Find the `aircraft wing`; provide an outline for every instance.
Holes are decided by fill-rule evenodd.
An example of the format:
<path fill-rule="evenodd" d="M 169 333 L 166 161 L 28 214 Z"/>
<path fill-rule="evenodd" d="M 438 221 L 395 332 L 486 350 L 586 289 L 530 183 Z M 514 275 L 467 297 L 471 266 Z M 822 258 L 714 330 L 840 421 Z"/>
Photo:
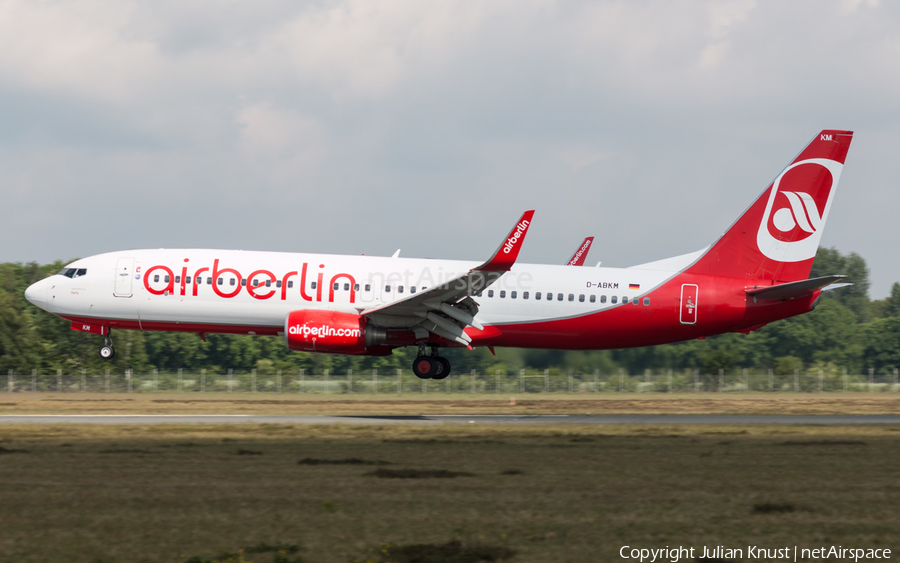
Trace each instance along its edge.
<path fill-rule="evenodd" d="M 571 258 L 567 261 L 566 265 L 571 266 L 583 266 L 586 260 L 590 247 L 593 243 L 594 237 L 586 237 L 581 245 L 576 249 Z"/>
<path fill-rule="evenodd" d="M 396 301 L 363 310 L 360 314 L 378 324 L 390 328 L 419 328 L 468 347 L 472 339 L 462 330 L 469 326 L 483 331 L 482 325 L 474 318 L 478 312 L 478 304 L 472 297 L 491 285 L 512 267 L 516 260 L 535 211 L 530 210 L 525 212 L 492 256 L 487 261 L 466 273 L 444 283 Z"/>
<path fill-rule="evenodd" d="M 783 300 L 808 295 L 817 290 L 830 286 L 836 282 L 847 277 L 843 275 L 833 275 L 770 286 L 758 287 L 745 290 L 748 295 L 755 298 Z"/>

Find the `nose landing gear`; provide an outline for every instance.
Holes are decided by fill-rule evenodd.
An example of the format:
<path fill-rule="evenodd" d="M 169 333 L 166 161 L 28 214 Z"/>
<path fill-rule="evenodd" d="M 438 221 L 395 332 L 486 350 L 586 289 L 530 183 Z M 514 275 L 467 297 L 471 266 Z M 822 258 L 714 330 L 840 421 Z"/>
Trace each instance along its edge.
<path fill-rule="evenodd" d="M 111 328 L 104 339 L 104 345 L 100 348 L 99 353 L 101 358 L 106 359 L 110 359 L 114 357 L 115 353 L 111 336 Z"/>
<path fill-rule="evenodd" d="M 444 379 L 450 375 L 451 369 L 450 363 L 446 358 L 438 356 L 437 347 L 432 347 L 432 352 L 431 356 L 426 355 L 425 344 L 421 344 L 416 358 L 413 363 L 413 371 L 415 375 L 421 379 L 433 379 L 440 380 Z"/>

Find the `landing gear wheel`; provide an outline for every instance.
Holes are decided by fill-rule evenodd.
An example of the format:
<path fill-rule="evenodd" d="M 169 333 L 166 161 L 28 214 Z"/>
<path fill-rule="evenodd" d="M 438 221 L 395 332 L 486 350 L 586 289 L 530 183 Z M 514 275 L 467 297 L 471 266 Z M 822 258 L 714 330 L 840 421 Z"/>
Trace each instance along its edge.
<path fill-rule="evenodd" d="M 418 356 L 413 363 L 413 371 L 416 376 L 421 379 L 428 379 L 432 378 L 439 367 L 433 360 L 432 358 L 425 356 Z"/>
<path fill-rule="evenodd" d="M 434 357 L 432 358 L 440 367 L 436 371 L 435 375 L 432 376 L 432 379 L 441 380 L 447 378 L 450 374 L 451 370 L 451 366 L 450 361 L 443 357 Z"/>
<path fill-rule="evenodd" d="M 104 344 L 101 348 L 99 352 L 101 358 L 106 359 L 111 359 L 115 354 L 111 333 L 111 329 L 109 328 L 104 339 Z"/>

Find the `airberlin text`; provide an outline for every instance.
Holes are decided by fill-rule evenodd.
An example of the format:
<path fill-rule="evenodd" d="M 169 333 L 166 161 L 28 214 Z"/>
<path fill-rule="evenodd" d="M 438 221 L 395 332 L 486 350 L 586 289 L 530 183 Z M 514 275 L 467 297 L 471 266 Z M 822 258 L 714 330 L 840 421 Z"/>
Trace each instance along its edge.
<path fill-rule="evenodd" d="M 303 336 L 304 338 L 312 336 L 313 337 L 344 336 L 358 338 L 361 336 L 361 330 L 357 328 L 352 329 L 348 328 L 336 328 L 325 325 L 318 327 L 310 327 L 306 325 L 296 325 L 289 327 L 288 334 Z"/>
<path fill-rule="evenodd" d="M 503 252 L 508 255 L 513 249 L 519 240 L 524 234 L 529 224 L 529 220 L 522 220 L 517 226 L 515 230 L 507 240 L 503 247 Z"/>
<path fill-rule="evenodd" d="M 849 548 L 841 546 L 825 546 L 814 548 L 801 548 L 797 546 L 773 547 L 773 548 L 754 546 L 731 548 L 723 546 L 703 546 L 699 548 L 679 546 L 667 546 L 663 548 L 639 548 L 627 545 L 620 548 L 619 554 L 622 559 L 631 559 L 642 562 L 666 562 L 677 563 L 682 560 L 692 561 L 715 560 L 735 560 L 739 559 L 796 561 L 801 560 L 838 560 L 843 561 L 884 560 L 891 559 L 891 550 L 880 548 Z"/>
<path fill-rule="evenodd" d="M 244 290 L 255 299 L 263 300 L 270 299 L 278 295 L 282 301 L 287 300 L 290 283 L 294 278 L 299 277 L 299 291 L 301 298 L 307 301 L 323 302 L 324 275 L 325 264 L 318 264 L 318 272 L 309 272 L 309 263 L 303 263 L 299 271 L 290 271 L 279 277 L 271 271 L 264 269 L 258 269 L 245 276 L 234 268 L 220 267 L 220 259 L 215 259 L 211 267 L 189 268 L 187 257 L 180 273 L 176 278 L 175 270 L 163 265 L 155 265 L 148 268 L 143 275 L 143 283 L 146 290 L 151 294 L 159 296 L 165 295 L 198 296 L 201 285 L 208 285 L 217 296 L 228 299 L 236 297 Z M 339 280 L 349 285 L 349 303 L 355 303 L 357 287 L 355 278 L 350 273 L 337 273 L 329 277 L 327 297 L 328 302 L 334 302 L 335 286 Z M 152 283 L 156 283 L 161 273 L 164 277 L 165 285 L 161 287 L 153 287 Z M 315 285 L 307 284 L 307 277 L 315 280 Z M 204 278 L 213 284 L 203 284 Z M 224 283 L 223 279 L 228 279 L 228 286 Z M 311 294 L 314 286 L 315 293 Z"/>

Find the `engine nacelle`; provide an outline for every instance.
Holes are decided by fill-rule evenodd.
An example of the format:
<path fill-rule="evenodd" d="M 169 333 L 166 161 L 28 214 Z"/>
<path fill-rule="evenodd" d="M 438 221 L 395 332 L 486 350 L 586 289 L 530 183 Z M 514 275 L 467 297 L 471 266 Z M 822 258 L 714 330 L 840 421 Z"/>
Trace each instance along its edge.
<path fill-rule="evenodd" d="M 307 310 L 290 311 L 285 320 L 285 338 L 287 346 L 290 350 L 326 353 L 357 354 L 365 354 L 368 347 L 375 346 L 384 342 L 384 329 L 373 327 L 367 327 L 367 319 L 357 314 L 325 310 Z"/>

